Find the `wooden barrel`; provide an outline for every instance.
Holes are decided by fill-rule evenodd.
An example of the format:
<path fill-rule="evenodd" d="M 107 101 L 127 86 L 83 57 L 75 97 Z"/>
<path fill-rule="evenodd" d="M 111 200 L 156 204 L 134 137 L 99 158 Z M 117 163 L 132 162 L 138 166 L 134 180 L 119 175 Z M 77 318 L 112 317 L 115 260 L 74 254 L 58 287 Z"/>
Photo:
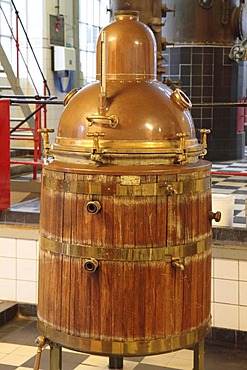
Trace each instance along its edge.
<path fill-rule="evenodd" d="M 43 169 L 41 200 L 39 281 L 38 328 L 43 335 L 62 346 L 85 352 L 108 355 L 130 356 L 162 353 L 186 347 L 199 342 L 207 333 L 210 324 L 211 236 L 211 223 L 210 219 L 211 201 L 210 163 L 202 160 L 195 164 L 172 166 L 127 168 L 101 167 L 91 170 L 71 165 L 64 168 L 51 164 Z"/>

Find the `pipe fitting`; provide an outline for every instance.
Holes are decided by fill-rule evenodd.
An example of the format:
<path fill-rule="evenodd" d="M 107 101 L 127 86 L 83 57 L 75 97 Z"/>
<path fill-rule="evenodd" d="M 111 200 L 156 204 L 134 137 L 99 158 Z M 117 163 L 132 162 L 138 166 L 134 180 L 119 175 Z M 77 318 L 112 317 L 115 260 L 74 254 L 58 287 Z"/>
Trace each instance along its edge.
<path fill-rule="evenodd" d="M 182 271 L 186 270 L 185 269 L 185 268 L 184 264 L 180 258 L 172 258 L 171 263 L 171 264 L 173 268 L 177 268 L 181 270 Z"/>
<path fill-rule="evenodd" d="M 96 214 L 101 210 L 101 206 L 100 202 L 96 201 L 89 201 L 86 206 L 87 211 L 92 214 Z"/>
<path fill-rule="evenodd" d="M 98 267 L 99 263 L 97 262 L 99 261 L 93 258 L 91 258 L 87 260 L 84 263 L 84 269 L 88 272 L 92 273 L 95 272 Z"/>

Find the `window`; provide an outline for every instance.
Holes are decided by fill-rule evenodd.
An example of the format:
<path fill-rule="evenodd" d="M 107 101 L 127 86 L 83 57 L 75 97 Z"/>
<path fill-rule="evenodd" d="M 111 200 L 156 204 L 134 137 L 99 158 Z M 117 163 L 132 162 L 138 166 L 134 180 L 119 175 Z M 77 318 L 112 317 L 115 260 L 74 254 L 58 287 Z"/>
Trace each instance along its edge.
<path fill-rule="evenodd" d="M 96 68 L 96 46 L 99 33 L 102 28 L 109 23 L 109 14 L 107 13 L 107 9 L 109 5 L 109 0 L 80 0 L 79 5 L 79 32 L 80 58 L 81 68 L 83 75 L 83 86 L 95 80 Z"/>

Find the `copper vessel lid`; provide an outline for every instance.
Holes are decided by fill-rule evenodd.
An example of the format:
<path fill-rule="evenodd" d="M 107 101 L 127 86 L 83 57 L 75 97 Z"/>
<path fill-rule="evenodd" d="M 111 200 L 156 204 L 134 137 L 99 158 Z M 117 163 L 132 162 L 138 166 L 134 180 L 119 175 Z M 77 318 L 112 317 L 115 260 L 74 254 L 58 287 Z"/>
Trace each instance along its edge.
<path fill-rule="evenodd" d="M 138 13 L 133 11 L 117 11 L 116 20 L 104 28 L 99 37 L 97 47 L 97 77 L 98 81 L 84 87 L 66 99 L 66 106 L 60 120 L 56 141 L 53 150 L 54 156 L 69 157 L 68 153 L 76 154 L 78 162 L 86 156 L 88 156 L 101 163 L 113 163 L 118 164 L 120 157 L 128 156 L 128 162 L 133 157 L 133 163 L 140 163 L 140 158 L 144 158 L 151 163 L 175 163 L 183 158 L 183 161 L 197 161 L 199 156 L 204 152 L 204 147 L 196 140 L 194 124 L 189 110 L 191 102 L 183 91 L 179 90 L 173 91 L 167 86 L 156 80 L 156 46 L 154 37 L 150 29 L 138 20 Z"/>

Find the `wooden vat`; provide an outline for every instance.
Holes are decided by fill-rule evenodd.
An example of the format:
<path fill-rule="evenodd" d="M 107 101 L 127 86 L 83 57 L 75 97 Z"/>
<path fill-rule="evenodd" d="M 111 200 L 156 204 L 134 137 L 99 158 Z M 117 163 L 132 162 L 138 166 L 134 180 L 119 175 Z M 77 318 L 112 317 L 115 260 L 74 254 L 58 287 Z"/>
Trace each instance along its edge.
<path fill-rule="evenodd" d="M 125 169 L 100 168 L 91 170 L 74 166 L 64 170 L 52 163 L 48 169 L 44 168 L 42 184 L 40 233 L 40 260 L 38 322 L 39 329 L 45 337 L 63 346 L 86 352 L 99 354 L 129 356 L 161 353 L 178 349 L 197 343 L 206 335 L 210 322 L 211 250 L 211 223 L 209 215 L 211 210 L 210 162 L 200 161 L 198 163 L 182 166 L 174 166 Z M 98 213 L 88 212 L 88 202 L 99 202 L 101 208 Z M 93 272 L 88 271 L 86 267 L 92 267 L 96 259 L 99 267 Z"/>

